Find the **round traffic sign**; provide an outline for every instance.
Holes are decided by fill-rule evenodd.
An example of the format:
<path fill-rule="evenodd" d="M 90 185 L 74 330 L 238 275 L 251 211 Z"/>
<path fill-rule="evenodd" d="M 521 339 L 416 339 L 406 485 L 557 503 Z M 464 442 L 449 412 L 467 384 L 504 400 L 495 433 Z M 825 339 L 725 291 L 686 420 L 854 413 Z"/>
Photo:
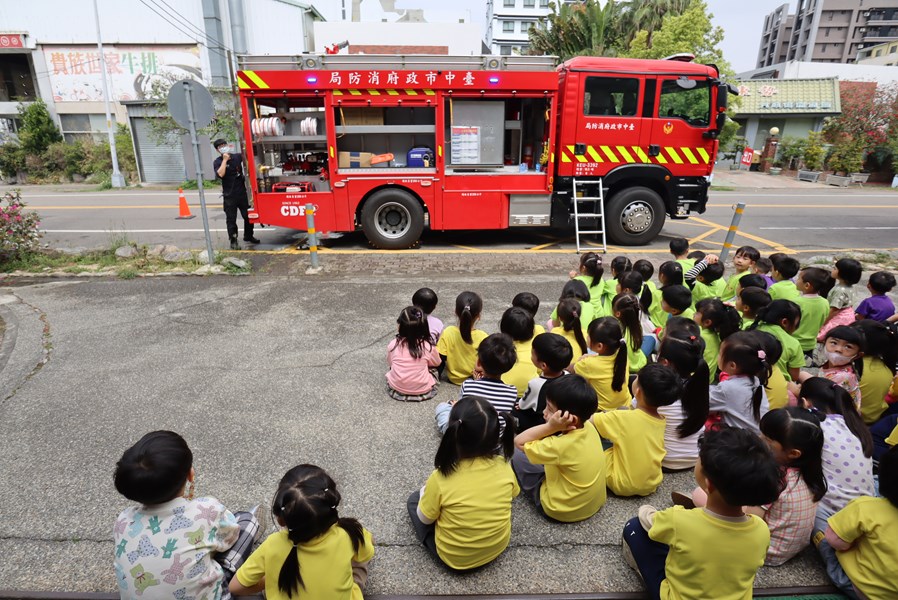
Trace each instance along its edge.
<path fill-rule="evenodd" d="M 211 123 L 214 113 L 213 98 L 207 88 L 200 83 L 190 79 L 186 79 L 176 82 L 171 86 L 168 96 L 168 108 L 171 115 L 176 122 L 183 127 L 190 129 L 190 123 L 188 107 L 188 97 L 191 103 L 195 128 L 203 128 Z"/>

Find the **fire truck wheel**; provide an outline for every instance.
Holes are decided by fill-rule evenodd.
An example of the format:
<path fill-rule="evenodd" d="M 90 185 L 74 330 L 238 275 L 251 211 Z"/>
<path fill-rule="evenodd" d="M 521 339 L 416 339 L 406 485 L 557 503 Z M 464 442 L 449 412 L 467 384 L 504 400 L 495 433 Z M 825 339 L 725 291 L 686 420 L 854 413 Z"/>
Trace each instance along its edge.
<path fill-rule="evenodd" d="M 424 228 L 424 211 L 418 200 L 408 192 L 398 189 L 384 189 L 374 193 L 365 203 L 362 209 L 361 220 L 364 233 L 373 246 L 382 249 L 403 249 L 412 247 L 418 240 Z"/>
<path fill-rule="evenodd" d="M 631 187 L 616 193 L 608 203 L 605 217 L 608 236 L 612 242 L 620 245 L 635 246 L 648 244 L 659 234 L 663 226 L 666 214 L 664 204 L 659 194 L 647 187 Z"/>

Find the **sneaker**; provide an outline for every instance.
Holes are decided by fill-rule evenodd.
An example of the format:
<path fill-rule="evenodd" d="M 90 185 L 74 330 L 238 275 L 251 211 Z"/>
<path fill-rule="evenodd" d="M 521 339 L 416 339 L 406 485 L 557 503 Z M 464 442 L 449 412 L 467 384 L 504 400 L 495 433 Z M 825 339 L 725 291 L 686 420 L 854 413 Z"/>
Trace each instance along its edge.
<path fill-rule="evenodd" d="M 692 509 L 697 508 L 691 496 L 677 491 L 671 491 L 671 499 L 674 505 L 684 506 L 687 509 Z"/>
<path fill-rule="evenodd" d="M 637 513 L 641 526 L 648 532 L 651 528 L 653 523 L 654 515 L 658 510 L 653 506 L 647 504 L 640 506 Z"/>
<path fill-rule="evenodd" d="M 250 237 L 248 238 L 244 238 L 243 242 L 254 244 L 260 244 L 261 242 L 260 240 L 254 237 Z"/>
<path fill-rule="evenodd" d="M 258 524 L 258 528 L 254 538 L 253 549 L 255 549 L 267 536 L 269 523 L 268 508 L 261 504 L 257 504 L 248 511 L 256 520 Z"/>
<path fill-rule="evenodd" d="M 240 250 L 240 247 L 237 240 L 235 239 L 234 239 L 230 241 L 230 246 L 231 250 Z"/>

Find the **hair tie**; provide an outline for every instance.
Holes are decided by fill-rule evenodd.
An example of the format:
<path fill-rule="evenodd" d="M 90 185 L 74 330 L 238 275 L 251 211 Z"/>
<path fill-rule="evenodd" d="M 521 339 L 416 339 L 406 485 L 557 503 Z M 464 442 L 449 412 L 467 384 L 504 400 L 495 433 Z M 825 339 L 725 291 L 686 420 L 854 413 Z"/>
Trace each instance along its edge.
<path fill-rule="evenodd" d="M 470 305 L 465 305 L 462 310 L 464 311 L 462 312 L 470 312 L 471 310 Z"/>
<path fill-rule="evenodd" d="M 623 338 L 622 337 L 619 341 L 620 346 L 621 345 L 625 345 L 626 343 L 625 339 Z"/>
<path fill-rule="evenodd" d="M 336 510 L 336 505 L 332 505 L 331 508 L 332 510 Z"/>
<path fill-rule="evenodd" d="M 766 352 L 763 350 L 758 350 L 757 355 L 760 360 L 763 361 L 766 359 Z"/>
<path fill-rule="evenodd" d="M 841 387 L 838 383 L 833 382 L 830 387 L 832 388 L 830 389 L 835 389 Z"/>
<path fill-rule="evenodd" d="M 691 342 L 692 341 L 695 341 L 697 339 L 696 336 L 692 335 L 691 334 L 689 338 Z"/>
<path fill-rule="evenodd" d="M 330 491 L 329 490 L 328 486 L 327 488 L 326 486 L 323 491 L 326 492 Z"/>

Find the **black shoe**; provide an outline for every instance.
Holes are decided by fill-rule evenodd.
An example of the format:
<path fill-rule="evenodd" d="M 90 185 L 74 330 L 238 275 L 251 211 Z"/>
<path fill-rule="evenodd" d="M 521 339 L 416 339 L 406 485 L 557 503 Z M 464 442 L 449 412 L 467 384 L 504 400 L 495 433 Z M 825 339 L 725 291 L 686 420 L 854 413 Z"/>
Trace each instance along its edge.
<path fill-rule="evenodd" d="M 244 242 L 250 243 L 253 244 L 260 244 L 261 242 L 260 240 L 254 237 L 250 237 L 248 238 L 244 238 Z"/>
<path fill-rule="evenodd" d="M 230 242 L 230 246 L 231 250 L 240 250 L 240 247 L 237 240 L 233 238 Z"/>

